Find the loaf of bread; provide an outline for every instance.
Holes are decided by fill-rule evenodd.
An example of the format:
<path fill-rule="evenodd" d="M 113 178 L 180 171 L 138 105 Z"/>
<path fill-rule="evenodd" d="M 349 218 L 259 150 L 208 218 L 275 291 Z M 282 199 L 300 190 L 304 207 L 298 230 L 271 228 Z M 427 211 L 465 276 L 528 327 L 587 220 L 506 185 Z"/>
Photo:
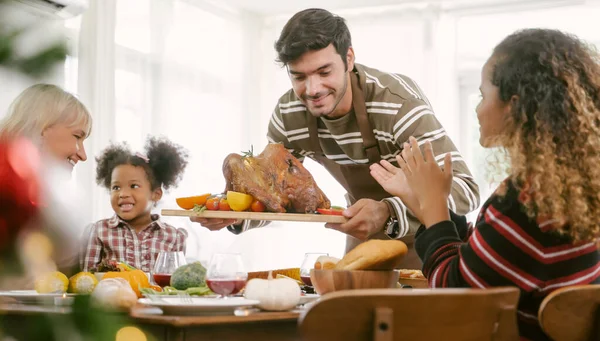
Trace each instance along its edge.
<path fill-rule="evenodd" d="M 318 257 L 314 265 L 314 269 L 334 269 L 336 265 L 340 260 L 339 258 L 327 256 L 321 256 L 319 257 Z"/>
<path fill-rule="evenodd" d="M 404 242 L 397 240 L 377 240 L 373 239 L 360 244 L 349 252 L 335 265 L 335 269 L 340 270 L 392 270 L 399 266 L 402 260 L 409 250 Z"/>

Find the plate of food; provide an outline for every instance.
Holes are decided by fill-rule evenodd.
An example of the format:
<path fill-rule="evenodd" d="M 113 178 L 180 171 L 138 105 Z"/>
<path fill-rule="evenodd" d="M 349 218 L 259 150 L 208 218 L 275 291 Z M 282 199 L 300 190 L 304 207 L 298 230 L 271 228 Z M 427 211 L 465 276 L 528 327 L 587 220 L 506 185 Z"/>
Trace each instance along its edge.
<path fill-rule="evenodd" d="M 138 270 L 136 268 L 126 263 L 113 260 L 103 259 L 98 265 L 89 271 L 96 277 L 97 281 L 101 281 L 108 272 L 125 272 L 129 271 Z M 143 272 L 151 283 L 152 281 L 151 273 L 147 272 Z"/>
<path fill-rule="evenodd" d="M 252 150 L 241 155 L 232 153 L 225 158 L 222 169 L 226 182 L 226 187 L 223 194 L 215 194 L 207 193 L 195 196 L 177 198 L 176 203 L 182 209 L 162 209 L 162 215 L 169 216 L 194 216 L 206 218 L 235 219 L 277 221 L 294 221 L 336 223 L 343 223 L 348 220 L 342 215 L 343 208 L 332 206 L 328 198 L 318 186 L 310 173 L 295 156 L 290 153 L 283 145 L 274 143 L 266 146 L 262 153 L 255 156 Z"/>
<path fill-rule="evenodd" d="M 0 291 L 0 297 L 6 297 L 14 299 L 19 302 L 23 304 L 44 305 L 70 305 L 64 303 L 72 303 L 74 298 L 78 294 L 68 293 L 39 293 L 34 290 L 12 290 L 8 291 Z"/>
<path fill-rule="evenodd" d="M 260 302 L 256 300 L 251 300 L 241 297 L 229 297 L 225 299 L 219 298 L 193 297 L 169 296 L 154 296 L 150 298 L 142 298 L 137 301 L 141 304 L 157 307 L 161 309 L 165 315 L 178 315 L 182 316 L 197 315 L 229 315 L 234 314 L 235 310 L 239 308 L 247 308 L 255 306 Z"/>
<path fill-rule="evenodd" d="M 310 303 L 315 301 L 319 299 L 321 296 L 317 294 L 310 294 L 302 293 L 301 295 L 299 304 L 302 305 Z"/>
<path fill-rule="evenodd" d="M 428 288 L 428 281 L 424 276 L 421 270 L 413 269 L 400 269 L 399 280 L 398 282 L 404 287 L 423 288 Z"/>

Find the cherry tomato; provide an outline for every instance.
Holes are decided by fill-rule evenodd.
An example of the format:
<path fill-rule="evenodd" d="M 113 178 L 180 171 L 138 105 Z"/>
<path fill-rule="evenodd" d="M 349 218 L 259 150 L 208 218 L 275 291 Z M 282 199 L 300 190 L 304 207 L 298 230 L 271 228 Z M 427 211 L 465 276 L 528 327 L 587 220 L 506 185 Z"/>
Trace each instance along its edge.
<path fill-rule="evenodd" d="M 209 210 L 219 210 L 219 203 L 221 198 L 217 196 L 213 196 L 208 198 L 205 205 L 208 211 Z"/>
<path fill-rule="evenodd" d="M 264 212 L 266 208 L 265 207 L 263 203 L 257 200 L 254 200 L 251 205 L 251 211 L 256 212 Z"/>
<path fill-rule="evenodd" d="M 335 208 L 327 209 L 318 208 L 317 211 L 318 213 L 326 215 L 343 215 L 343 209 L 339 208 Z"/>
<path fill-rule="evenodd" d="M 231 209 L 227 200 L 228 199 L 222 198 L 221 198 L 219 202 L 219 207 L 218 209 L 222 211 L 231 211 Z"/>

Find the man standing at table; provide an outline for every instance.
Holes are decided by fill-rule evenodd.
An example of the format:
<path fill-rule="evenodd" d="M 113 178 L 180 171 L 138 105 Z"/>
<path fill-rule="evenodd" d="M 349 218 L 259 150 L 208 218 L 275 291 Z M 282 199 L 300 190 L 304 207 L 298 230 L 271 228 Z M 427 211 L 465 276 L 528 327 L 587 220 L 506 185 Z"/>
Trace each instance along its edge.
<path fill-rule="evenodd" d="M 371 177 L 369 166 L 384 159 L 395 164 L 395 156 L 401 152 L 402 145 L 412 135 L 421 143 L 431 141 L 440 161 L 447 152 L 452 154 L 454 177 L 452 192 L 448 200 L 448 207 L 461 216 L 476 209 L 479 204 L 478 188 L 465 163 L 436 117 L 425 95 L 413 80 L 403 75 L 388 73 L 356 63 L 350 33 L 344 19 L 322 9 L 308 9 L 295 14 L 285 25 L 275 46 L 279 61 L 286 67 L 293 87 L 279 99 L 269 123 L 268 136 L 269 143 L 282 143 L 302 161 L 306 156 L 321 164 L 346 189 L 349 206 L 343 213 L 349 220 L 343 224 L 330 224 L 326 226 L 348 234 L 346 253 L 361 242 L 373 238 L 382 239 L 399 238 L 409 245 L 409 255 L 401 267 L 408 268 L 420 268 L 421 264 L 412 247 L 413 237 L 420 224 L 398 197 L 392 197 Z M 265 222 L 194 218 L 212 231 L 226 226 L 233 231 L 239 231 L 249 227 L 262 226 Z"/>

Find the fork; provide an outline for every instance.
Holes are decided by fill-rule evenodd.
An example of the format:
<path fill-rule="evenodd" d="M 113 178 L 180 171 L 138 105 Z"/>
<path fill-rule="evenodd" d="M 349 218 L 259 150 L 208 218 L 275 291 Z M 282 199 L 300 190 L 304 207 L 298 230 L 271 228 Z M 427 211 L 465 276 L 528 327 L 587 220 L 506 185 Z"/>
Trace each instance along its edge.
<path fill-rule="evenodd" d="M 157 295 L 147 295 L 147 296 L 151 301 L 164 304 L 172 304 L 172 303 L 165 300 L 161 297 Z"/>
<path fill-rule="evenodd" d="M 193 302 L 191 296 L 186 292 L 179 292 L 178 295 L 183 303 L 190 304 L 194 303 Z"/>

